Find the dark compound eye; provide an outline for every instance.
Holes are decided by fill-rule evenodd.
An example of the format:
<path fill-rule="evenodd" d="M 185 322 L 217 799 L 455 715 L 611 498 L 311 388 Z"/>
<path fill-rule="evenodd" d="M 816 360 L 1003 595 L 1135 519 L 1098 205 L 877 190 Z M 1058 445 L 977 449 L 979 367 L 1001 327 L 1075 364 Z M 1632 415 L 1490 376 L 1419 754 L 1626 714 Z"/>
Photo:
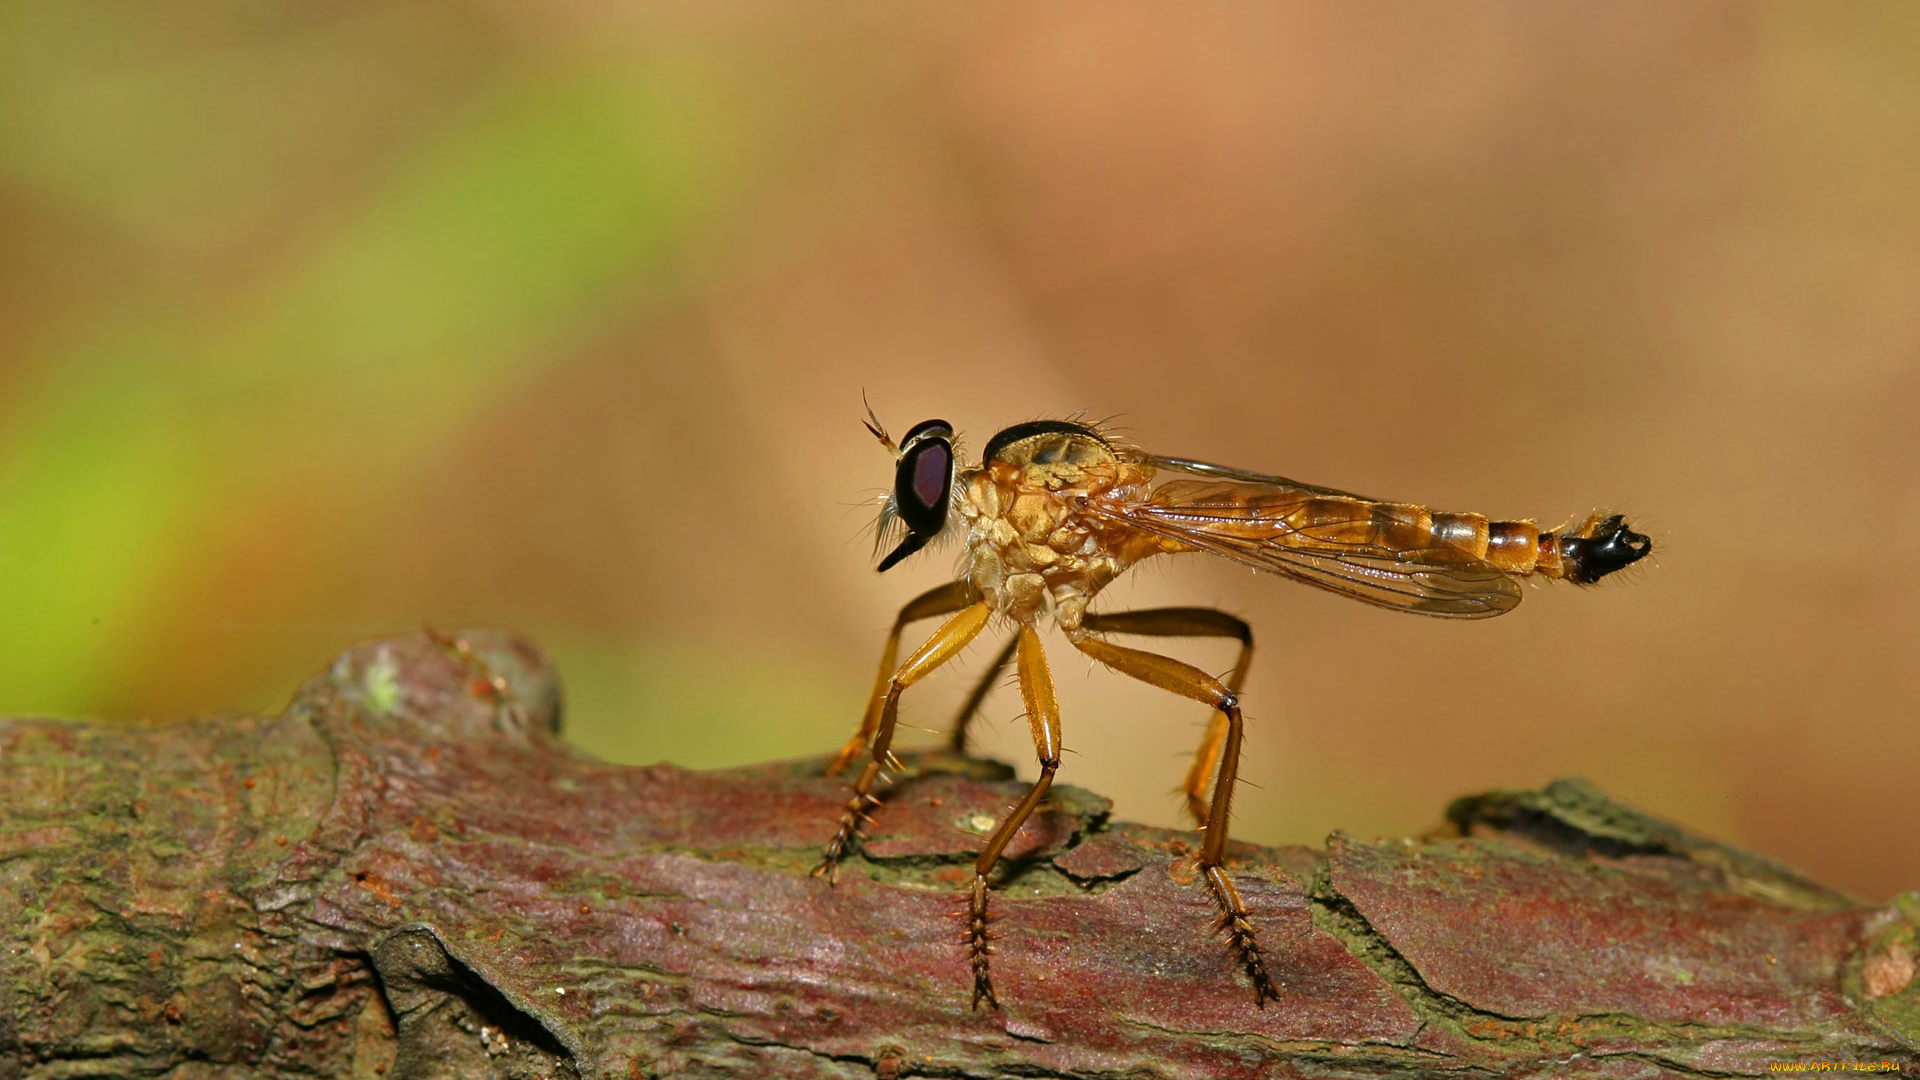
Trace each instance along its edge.
<path fill-rule="evenodd" d="M 884 571 L 923 547 L 945 527 L 952 486 L 954 457 L 950 440 L 951 428 L 942 421 L 928 421 L 915 426 L 902 441 L 903 449 L 897 464 L 893 504 L 895 512 L 910 534 L 879 564 L 879 570 Z"/>
<path fill-rule="evenodd" d="M 897 466 L 895 496 L 897 513 L 911 533 L 933 535 L 944 527 L 951 488 L 953 456 L 951 445 L 944 438 L 928 437 L 909 447 L 901 457 Z"/>
<path fill-rule="evenodd" d="M 911 492 L 918 504 L 931 509 L 938 509 L 943 517 L 950 487 L 952 457 L 950 448 L 944 441 L 928 443 L 916 448 L 912 458 Z"/>
<path fill-rule="evenodd" d="M 952 427 L 945 420 L 934 419 L 922 422 L 909 429 L 900 441 L 900 446 L 904 449 L 912 446 L 920 437 L 933 435 L 950 440 L 953 434 Z"/>

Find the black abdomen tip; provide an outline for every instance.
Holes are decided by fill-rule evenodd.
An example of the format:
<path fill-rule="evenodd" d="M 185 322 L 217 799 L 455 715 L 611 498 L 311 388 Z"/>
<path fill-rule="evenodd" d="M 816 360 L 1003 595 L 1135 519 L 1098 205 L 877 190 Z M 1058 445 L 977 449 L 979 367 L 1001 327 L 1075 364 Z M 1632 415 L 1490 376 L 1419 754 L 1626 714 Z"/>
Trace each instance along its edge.
<path fill-rule="evenodd" d="M 1645 557 L 1652 549 L 1651 538 L 1627 528 L 1622 515 L 1612 515 L 1592 528 L 1590 536 L 1570 536 L 1560 539 L 1560 552 L 1569 579 L 1582 584 L 1591 584 Z"/>

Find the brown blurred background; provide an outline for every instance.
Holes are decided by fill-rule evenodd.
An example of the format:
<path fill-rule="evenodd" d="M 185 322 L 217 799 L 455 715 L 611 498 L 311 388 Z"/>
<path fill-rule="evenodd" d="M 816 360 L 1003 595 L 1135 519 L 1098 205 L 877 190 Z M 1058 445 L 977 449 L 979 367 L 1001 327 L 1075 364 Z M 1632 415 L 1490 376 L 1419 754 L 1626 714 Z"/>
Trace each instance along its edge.
<path fill-rule="evenodd" d="M 1920 722 L 1920 63 L 1920 8 L 1910 3 L 1535 5 L 621 3 L 502 0 L 402 4 L 20 0 L 0 6 L 0 711 L 147 717 L 270 707 L 355 639 L 433 625 L 502 624 L 536 636 L 567 680 L 570 737 L 608 758 L 715 766 L 829 751 L 856 721 L 892 611 L 952 569 L 948 551 L 875 576 L 864 531 L 890 462 L 859 427 L 863 389 L 894 430 L 939 415 L 979 445 L 1000 425 L 1085 410 L 1150 448 L 1448 508 L 1559 521 L 1602 505 L 1628 510 L 1657 535 L 1657 564 L 1591 591 L 1542 587 L 1511 617 L 1465 625 L 1398 616 L 1196 557 L 1145 568 L 1109 592 L 1108 607 L 1211 602 L 1252 620 L 1260 637 L 1237 836 L 1270 843 L 1426 829 L 1451 795 L 1577 774 L 1697 829 L 1780 858 L 1871 900 L 1920 884 Z M 1125 816 L 1167 824 L 1203 711 L 1088 666 L 1055 649 L 1070 757 L 1061 778 L 1113 795 Z M 986 750 L 1030 762 L 1017 694 L 1000 693 L 980 729 Z M 966 686 L 959 672 L 908 698 L 911 723 L 940 726 Z M 1175 649 L 1217 670 L 1231 650 L 1195 642 Z"/>

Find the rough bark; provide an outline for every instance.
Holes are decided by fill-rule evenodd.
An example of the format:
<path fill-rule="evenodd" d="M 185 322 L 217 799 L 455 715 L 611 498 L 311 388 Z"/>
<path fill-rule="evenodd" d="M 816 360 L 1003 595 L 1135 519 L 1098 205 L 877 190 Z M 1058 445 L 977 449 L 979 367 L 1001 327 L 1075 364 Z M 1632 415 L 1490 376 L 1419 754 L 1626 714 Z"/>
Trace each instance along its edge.
<path fill-rule="evenodd" d="M 1760 1075 L 1774 1062 L 1920 1062 L 1920 981 L 1913 977 L 1920 894 L 1867 908 L 1766 861 L 1687 835 L 1574 782 L 1460 800 L 1448 811 L 1456 836 L 1378 842 L 1333 835 L 1324 849 L 1237 847 L 1234 863 L 1282 994 L 1263 1010 L 1217 939 L 1185 834 L 1111 822 L 1099 797 L 1066 787 L 1022 833 L 996 906 L 998 1011 L 972 1011 L 957 911 L 979 838 L 1020 791 L 999 765 L 926 759 L 912 763 L 836 888 L 807 875 L 845 797 L 814 761 L 714 772 L 611 766 L 571 750 L 555 736 L 559 695 L 544 662 L 525 644 L 501 635 L 472 635 L 473 654 L 423 635 L 358 646 L 309 684 L 278 718 L 225 717 L 141 728 L 38 719 L 0 722 L 0 933 L 5 935 L 0 1077 L 877 1076 L 1553 1076 Z"/>

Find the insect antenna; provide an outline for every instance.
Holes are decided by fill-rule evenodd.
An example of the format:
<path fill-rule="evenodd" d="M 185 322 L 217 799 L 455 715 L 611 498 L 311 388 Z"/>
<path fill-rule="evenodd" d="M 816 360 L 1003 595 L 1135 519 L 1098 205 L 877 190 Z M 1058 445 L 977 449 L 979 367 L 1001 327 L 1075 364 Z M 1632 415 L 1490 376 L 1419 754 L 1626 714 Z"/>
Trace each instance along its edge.
<path fill-rule="evenodd" d="M 863 389 L 862 394 L 862 400 L 868 417 L 863 421 L 863 425 L 889 452 L 897 452 L 897 447 L 894 441 L 886 431 L 871 406 Z"/>

